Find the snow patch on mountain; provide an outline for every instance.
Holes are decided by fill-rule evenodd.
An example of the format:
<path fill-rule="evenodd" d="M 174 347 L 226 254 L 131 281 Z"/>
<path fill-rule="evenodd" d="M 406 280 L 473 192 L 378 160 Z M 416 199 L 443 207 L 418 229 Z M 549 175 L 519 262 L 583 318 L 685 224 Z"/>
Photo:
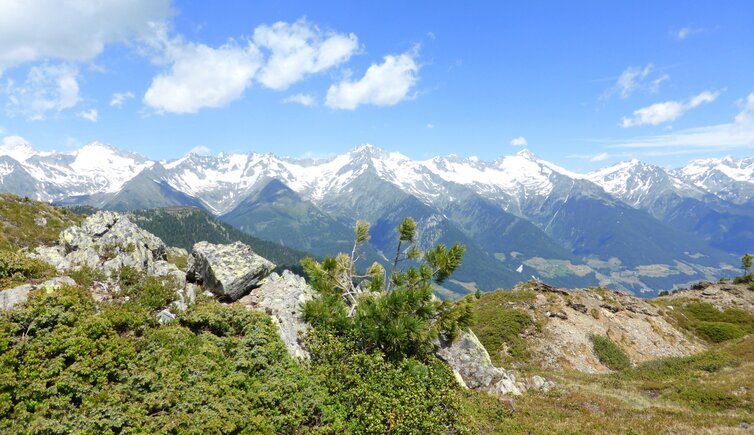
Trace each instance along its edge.
<path fill-rule="evenodd" d="M 0 156 L 8 156 L 19 162 L 23 162 L 38 153 L 29 143 L 19 136 L 6 136 L 0 145 Z"/>
<path fill-rule="evenodd" d="M 754 183 L 754 158 L 741 159 L 741 160 L 730 157 L 720 158 L 721 159 L 714 158 L 694 160 L 682 168 L 678 170 L 679 175 L 694 181 L 694 183 L 701 187 L 705 187 L 705 181 L 713 171 L 717 171 L 735 181 Z"/>

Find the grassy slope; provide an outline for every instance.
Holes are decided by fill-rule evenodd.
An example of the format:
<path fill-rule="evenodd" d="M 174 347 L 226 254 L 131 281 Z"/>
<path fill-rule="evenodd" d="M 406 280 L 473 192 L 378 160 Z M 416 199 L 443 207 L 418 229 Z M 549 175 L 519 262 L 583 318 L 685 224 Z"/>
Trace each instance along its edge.
<path fill-rule="evenodd" d="M 0 197 L 0 250 L 16 250 L 22 248 L 33 248 L 42 244 L 50 244 L 56 241 L 61 230 L 81 222 L 84 218 L 64 208 L 51 206 L 44 203 L 25 199 L 12 194 L 2 193 Z M 37 217 L 44 217 L 47 222 L 45 226 L 39 226 L 33 222 Z"/>
<path fill-rule="evenodd" d="M 547 373 L 561 386 L 550 394 L 531 393 L 515 399 L 516 413 L 490 396 L 470 391 L 464 394 L 464 407 L 469 416 L 472 431 L 480 433 L 656 433 L 659 428 L 664 433 L 697 433 L 704 432 L 729 433 L 743 425 L 754 424 L 754 336 L 727 343 L 714 351 L 703 354 L 705 358 L 694 357 L 665 360 L 666 364 L 650 363 L 623 372 L 604 375 L 589 375 L 575 372 Z"/>
<path fill-rule="evenodd" d="M 729 433 L 743 425 L 754 424 L 754 333 L 754 314 L 739 310 L 719 311 L 692 300 L 681 303 L 677 300 L 671 302 L 675 309 L 662 311 L 670 322 L 689 334 L 699 334 L 699 322 L 713 322 L 735 325 L 749 335 L 717 343 L 709 337 L 711 349 L 701 354 L 683 358 L 670 358 L 648 362 L 633 368 L 605 375 L 586 374 L 572 371 L 541 371 L 528 361 L 526 343 L 518 334 L 533 326 L 527 321 L 523 321 L 518 310 L 510 307 L 507 302 L 524 302 L 533 298 L 535 294 L 526 290 L 485 293 L 475 304 L 475 321 L 472 327 L 495 361 L 504 365 L 515 363 L 525 371 L 540 374 L 556 382 L 559 386 L 551 393 L 530 393 L 514 399 L 517 410 L 512 412 L 509 404 L 504 404 L 485 394 L 469 391 L 464 393 L 463 399 L 471 430 L 482 433 L 653 433 L 659 428 L 670 433 Z M 509 357 L 499 351 L 507 345 Z M 660 298 L 656 302 L 661 308 L 663 302 Z"/>

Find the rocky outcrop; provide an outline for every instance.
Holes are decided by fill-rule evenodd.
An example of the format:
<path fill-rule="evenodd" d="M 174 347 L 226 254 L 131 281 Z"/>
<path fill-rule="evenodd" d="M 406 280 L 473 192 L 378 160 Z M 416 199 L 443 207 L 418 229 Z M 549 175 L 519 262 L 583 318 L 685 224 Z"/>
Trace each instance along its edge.
<path fill-rule="evenodd" d="M 721 310 L 732 308 L 745 310 L 754 312 L 754 292 L 748 288 L 746 284 L 719 283 L 715 284 L 707 282 L 701 282 L 691 286 L 689 289 L 673 292 L 671 295 L 659 298 L 660 300 L 675 301 L 681 302 L 684 300 L 691 299 L 710 304 Z"/>
<path fill-rule="evenodd" d="M 287 270 L 280 275 L 274 273 L 262 281 L 259 287 L 254 289 L 247 295 L 240 299 L 238 303 L 242 304 L 248 308 L 263 311 L 269 315 L 278 326 L 279 333 L 290 355 L 296 358 L 308 358 L 308 354 L 302 345 L 301 341 L 308 327 L 302 318 L 302 307 L 304 303 L 314 297 L 314 292 L 302 277 Z"/>
<path fill-rule="evenodd" d="M 591 373 L 609 373 L 609 368 L 602 364 L 594 353 L 590 335 L 608 336 L 624 350 L 634 364 L 665 357 L 690 355 L 705 350 L 705 345 L 679 330 L 661 316 L 656 307 L 645 300 L 625 293 L 603 289 L 568 290 L 550 288 L 540 283 L 521 285 L 523 289 L 535 292 L 534 298 L 511 305 L 528 313 L 540 326 L 530 330 L 525 337 L 530 347 L 533 361 L 546 369 L 571 369 Z"/>
<path fill-rule="evenodd" d="M 521 395 L 525 390 L 534 389 L 546 391 L 555 386 L 552 382 L 538 376 L 518 381 L 513 373 L 502 368 L 494 366 L 486 349 L 472 331 L 465 331 L 451 343 L 441 343 L 436 353 L 439 358 L 446 362 L 453 371 L 459 384 L 467 388 L 482 390 L 499 397 L 509 395 Z"/>
<path fill-rule="evenodd" d="M 37 258 L 50 264 L 62 272 L 85 266 L 103 271 L 108 274 L 125 266 L 132 267 L 153 275 L 172 275 L 179 279 L 182 274 L 172 265 L 166 262 L 166 246 L 159 238 L 140 228 L 123 215 L 112 212 L 103 211 L 90 216 L 79 226 L 72 226 L 60 233 L 58 245 L 50 247 L 38 247 L 29 257 Z"/>
<path fill-rule="evenodd" d="M 59 288 L 65 285 L 72 286 L 76 285 L 75 281 L 69 277 L 57 277 L 38 284 L 27 284 L 12 288 L 0 291 L 0 311 L 12 309 L 16 305 L 22 304 L 28 301 L 29 293 L 34 290 L 42 289 L 47 291 L 51 291 Z"/>
<path fill-rule="evenodd" d="M 206 242 L 198 242 L 194 246 L 188 260 L 188 268 L 186 277 L 189 282 L 201 284 L 221 299 L 234 301 L 249 293 L 253 288 L 258 287 L 261 280 L 268 276 L 275 266 L 272 262 L 256 254 L 249 246 L 239 242 L 226 245 L 219 245 Z"/>

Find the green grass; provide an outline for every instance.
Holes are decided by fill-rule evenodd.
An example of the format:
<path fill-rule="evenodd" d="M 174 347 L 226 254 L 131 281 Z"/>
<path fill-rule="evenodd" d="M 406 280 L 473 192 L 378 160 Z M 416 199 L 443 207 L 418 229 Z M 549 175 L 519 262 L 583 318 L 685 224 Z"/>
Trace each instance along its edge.
<path fill-rule="evenodd" d="M 474 433 L 521 433 L 544 434 L 617 433 L 656 433 L 659 427 L 662 433 L 735 433 L 742 423 L 754 423 L 754 336 L 750 335 L 742 339 L 731 340 L 715 346 L 712 350 L 691 356 L 666 358 L 648 362 L 611 374 L 588 374 L 571 371 L 550 371 L 545 375 L 557 382 L 556 389 L 547 394 L 534 392 L 513 398 L 517 411 L 511 411 L 510 406 L 484 393 L 467 391 L 461 395 L 462 407 L 469 430 Z"/>
<path fill-rule="evenodd" d="M 671 320 L 679 327 L 693 333 L 711 343 L 718 343 L 742 337 L 747 334 L 754 333 L 754 314 L 741 309 L 729 308 L 722 311 L 710 304 L 696 301 L 681 301 L 672 302 L 674 309 L 666 311 Z M 667 305 L 669 301 L 661 302 Z"/>
<path fill-rule="evenodd" d="M 49 245 L 57 241 L 60 232 L 70 226 L 80 224 L 84 218 L 64 208 L 51 206 L 44 203 L 23 198 L 7 193 L 0 193 L 0 249 L 13 251 L 23 248 L 31 249 L 40 245 Z M 46 225 L 42 226 L 38 225 L 34 222 L 37 217 L 46 219 Z"/>
<path fill-rule="evenodd" d="M 473 312 L 473 319 L 471 328 L 488 351 L 494 363 L 501 366 L 512 361 L 524 362 L 529 359 L 530 353 L 527 341 L 523 336 L 526 331 L 536 323 L 526 311 L 519 308 L 514 308 L 508 303 L 526 303 L 534 300 L 535 294 L 532 290 L 516 290 L 510 291 L 499 290 L 483 294 L 480 298 L 472 300 Z M 507 353 L 503 352 L 507 347 Z"/>
<path fill-rule="evenodd" d="M 591 335 L 590 338 L 593 346 L 593 350 L 599 361 L 612 370 L 619 371 L 630 367 L 631 361 L 627 354 L 612 340 L 606 336 Z"/>
<path fill-rule="evenodd" d="M 714 343 L 718 343 L 729 340 L 743 337 L 746 333 L 742 328 L 737 325 L 725 322 L 715 322 L 701 321 L 693 323 L 693 327 L 697 334 L 709 341 Z"/>

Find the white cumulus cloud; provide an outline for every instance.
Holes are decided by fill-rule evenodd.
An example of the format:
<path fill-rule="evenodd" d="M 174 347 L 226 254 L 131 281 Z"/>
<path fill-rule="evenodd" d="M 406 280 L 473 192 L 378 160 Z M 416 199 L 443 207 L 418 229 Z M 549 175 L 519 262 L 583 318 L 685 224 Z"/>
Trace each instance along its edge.
<path fill-rule="evenodd" d="M 117 92 L 112 94 L 111 100 L 109 104 L 110 106 L 119 108 L 123 105 L 126 100 L 134 98 L 136 96 L 132 92 L 128 91 L 119 93 Z"/>
<path fill-rule="evenodd" d="M 339 83 L 331 85 L 327 92 L 325 105 L 332 108 L 353 110 L 361 105 L 368 104 L 379 106 L 385 106 L 394 105 L 410 97 L 409 93 L 417 81 L 420 67 L 415 60 L 417 49 L 400 55 L 389 55 L 384 57 L 383 64 L 372 64 L 361 79 L 355 80 L 345 79 Z"/>
<path fill-rule="evenodd" d="M 668 101 L 654 104 L 634 111 L 632 117 L 624 117 L 619 125 L 624 128 L 645 125 L 657 125 L 676 120 L 688 111 L 701 105 L 715 101 L 720 94 L 719 92 L 704 91 L 686 101 Z"/>
<path fill-rule="evenodd" d="M 6 91 L 8 95 L 7 111 L 10 116 L 21 115 L 33 120 L 43 120 L 49 112 L 57 113 L 76 106 L 80 100 L 79 93 L 79 87 L 77 79 L 79 73 L 77 67 L 67 64 L 52 65 L 48 64 L 31 67 L 24 82 L 17 84 L 11 80 L 7 81 Z"/>
<path fill-rule="evenodd" d="M 77 116 L 83 119 L 85 119 L 92 122 L 97 122 L 98 118 L 98 111 L 95 109 L 92 109 L 83 111 L 77 113 Z"/>
<path fill-rule="evenodd" d="M 163 20 L 171 15 L 170 0 L 106 0 L 92 1 L 70 0 L 3 0 L 0 4 L 0 72 L 4 69 L 24 63 L 47 59 L 57 59 L 65 61 L 89 61 L 102 52 L 108 43 L 124 41 L 150 32 L 149 23 Z"/>
<path fill-rule="evenodd" d="M 261 49 L 270 53 L 265 63 L 259 74 L 258 81 L 268 88 L 279 90 L 286 89 L 292 84 L 301 80 L 308 74 L 317 73 L 338 65 L 346 61 L 359 50 L 358 39 L 353 33 L 347 35 L 333 32 L 324 32 L 303 18 L 293 23 L 277 22 L 270 26 L 262 25 L 254 29 L 253 42 Z"/>
<path fill-rule="evenodd" d="M 313 95 L 307 94 L 303 94 L 299 93 L 299 94 L 290 95 L 283 100 L 284 103 L 290 103 L 299 104 L 305 106 L 312 106 L 316 104 L 318 100 Z"/>
<path fill-rule="evenodd" d="M 522 136 L 521 137 L 517 137 L 511 140 L 510 143 L 513 146 L 524 147 L 528 146 L 528 143 L 526 138 Z"/>
<path fill-rule="evenodd" d="M 203 44 L 185 43 L 178 38 L 167 43 L 166 57 L 172 61 L 170 70 L 155 77 L 144 96 L 144 103 L 160 112 L 183 113 L 194 113 L 203 108 L 215 108 L 224 106 L 241 97 L 245 89 L 251 85 L 251 81 L 260 66 L 259 52 L 253 45 L 241 46 L 231 42 L 217 48 L 213 48 Z"/>
<path fill-rule="evenodd" d="M 750 148 L 754 147 L 754 91 L 740 102 L 741 110 L 735 117 L 733 122 L 685 129 L 670 133 L 643 137 L 622 141 L 609 145 L 610 148 L 619 148 L 641 150 L 646 155 L 671 155 L 701 152 L 705 151 L 714 152 L 727 149 Z"/>

